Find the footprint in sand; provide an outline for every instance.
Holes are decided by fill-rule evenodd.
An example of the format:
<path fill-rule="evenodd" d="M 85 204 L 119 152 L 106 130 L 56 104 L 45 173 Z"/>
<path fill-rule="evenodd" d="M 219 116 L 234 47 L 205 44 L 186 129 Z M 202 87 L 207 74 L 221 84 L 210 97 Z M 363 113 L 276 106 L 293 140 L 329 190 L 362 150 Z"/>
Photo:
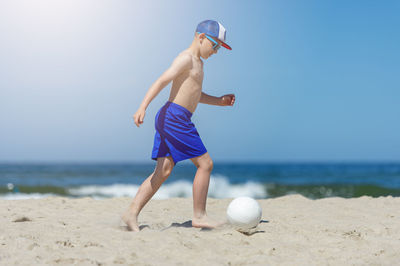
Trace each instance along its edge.
<path fill-rule="evenodd" d="M 19 218 L 18 218 L 12 221 L 15 222 L 28 222 L 33 221 L 29 218 L 24 216 Z"/>

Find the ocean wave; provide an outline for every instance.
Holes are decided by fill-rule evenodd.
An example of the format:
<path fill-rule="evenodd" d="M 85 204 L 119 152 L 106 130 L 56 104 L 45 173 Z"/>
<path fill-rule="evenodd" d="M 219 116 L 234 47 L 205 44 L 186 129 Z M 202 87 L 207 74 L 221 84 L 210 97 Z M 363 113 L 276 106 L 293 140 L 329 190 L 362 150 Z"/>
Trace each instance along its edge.
<path fill-rule="evenodd" d="M 216 174 L 211 176 L 208 193 L 208 197 L 215 198 L 235 198 L 241 196 L 247 196 L 258 199 L 279 197 L 291 194 L 299 194 L 312 199 L 331 197 L 342 197 L 347 198 L 365 196 L 379 197 L 380 196 L 400 196 L 400 189 L 396 188 L 388 188 L 370 184 L 294 184 L 276 183 L 272 182 L 264 183 L 253 181 L 249 181 L 242 183 L 237 183 L 230 181 L 228 177 Z M 85 185 L 64 187 L 60 186 L 29 186 L 19 185 L 0 187 L 0 199 L 37 199 L 52 196 L 75 197 L 91 197 L 97 199 L 117 197 L 134 197 L 139 189 L 139 184 L 114 183 L 109 185 L 89 184 Z M 192 180 L 179 179 L 178 181 L 168 180 L 162 185 L 153 198 L 156 199 L 165 199 L 179 197 L 192 197 Z"/>
<path fill-rule="evenodd" d="M 208 196 L 214 198 L 233 198 L 241 196 L 247 196 L 255 198 L 266 198 L 267 194 L 263 184 L 254 182 L 248 182 L 241 184 L 231 184 L 226 176 L 219 175 L 212 175 L 210 180 Z M 121 197 L 125 196 L 132 197 L 137 193 L 139 186 L 130 184 L 114 184 L 112 185 L 90 185 L 71 188 L 67 190 L 70 195 L 79 197 L 86 196 L 90 196 L 96 198 Z M 192 197 L 192 182 L 181 180 L 170 183 L 163 184 L 153 197 L 155 199 L 166 199 L 176 197 Z"/>

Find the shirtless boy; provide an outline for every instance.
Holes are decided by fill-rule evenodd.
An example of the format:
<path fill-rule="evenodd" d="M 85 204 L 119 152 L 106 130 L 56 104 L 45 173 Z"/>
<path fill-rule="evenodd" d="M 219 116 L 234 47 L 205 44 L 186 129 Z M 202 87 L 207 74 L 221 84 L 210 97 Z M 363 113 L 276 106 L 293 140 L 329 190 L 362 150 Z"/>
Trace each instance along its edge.
<path fill-rule="evenodd" d="M 169 176 L 176 163 L 183 160 L 190 159 L 198 169 L 193 182 L 193 212 L 192 226 L 200 228 L 213 228 L 221 224 L 209 218 L 206 213 L 206 203 L 210 177 L 213 166 L 213 162 L 204 146 L 194 124 L 190 121 L 198 103 L 223 106 L 232 106 L 236 100 L 234 94 L 229 94 L 219 97 L 210 96 L 202 92 L 203 72 L 203 59 L 207 59 L 217 52 L 221 46 L 231 50 L 230 46 L 225 43 L 226 30 L 218 21 L 207 20 L 200 23 L 197 27 L 193 41 L 189 48 L 180 53 L 175 59 L 172 64 L 150 87 L 137 111 L 133 116 L 135 124 L 139 127 L 143 123 L 146 108 L 165 86 L 172 81 L 172 85 L 169 100 L 158 112 L 155 118 L 155 125 L 156 131 L 152 155 L 152 159 L 157 161 L 154 172 L 142 183 L 133 201 L 122 218 L 130 230 L 139 231 L 137 217 L 144 206 L 156 192 L 162 184 Z"/>

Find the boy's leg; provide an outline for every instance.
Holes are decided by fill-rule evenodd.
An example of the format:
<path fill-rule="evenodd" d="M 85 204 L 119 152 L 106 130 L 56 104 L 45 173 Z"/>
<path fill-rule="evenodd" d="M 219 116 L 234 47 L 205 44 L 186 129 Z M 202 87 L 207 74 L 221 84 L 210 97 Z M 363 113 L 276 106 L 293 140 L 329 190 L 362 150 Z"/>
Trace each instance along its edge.
<path fill-rule="evenodd" d="M 166 157 L 162 157 L 157 159 L 157 163 L 156 167 L 154 171 L 141 185 L 138 190 L 134 199 L 129 208 L 123 216 L 122 218 L 124 222 L 128 225 L 129 230 L 135 231 L 139 231 L 138 223 L 137 218 L 140 212 L 145 205 L 157 191 L 162 184 L 168 177 L 172 171 L 174 164 L 171 156 Z"/>
<path fill-rule="evenodd" d="M 213 228 L 223 223 L 217 222 L 212 220 L 207 217 L 206 208 L 206 203 L 208 191 L 210 177 L 213 167 L 213 162 L 208 152 L 202 155 L 191 159 L 191 160 L 195 165 L 198 168 L 193 182 L 193 205 L 194 215 L 192 221 L 192 227 L 204 227 Z"/>

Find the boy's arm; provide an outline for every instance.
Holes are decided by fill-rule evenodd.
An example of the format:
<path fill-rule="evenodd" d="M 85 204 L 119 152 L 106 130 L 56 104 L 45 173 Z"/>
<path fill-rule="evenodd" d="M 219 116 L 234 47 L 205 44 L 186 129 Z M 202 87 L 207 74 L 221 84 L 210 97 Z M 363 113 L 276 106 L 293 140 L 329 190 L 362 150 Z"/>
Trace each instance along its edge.
<path fill-rule="evenodd" d="M 159 93 L 162 89 L 166 86 L 174 79 L 183 72 L 191 67 L 192 61 L 191 55 L 184 54 L 179 56 L 175 59 L 171 65 L 152 85 L 147 92 L 138 110 L 133 117 L 136 125 L 139 127 L 140 124 L 142 124 L 145 116 L 145 112 L 147 108 L 150 103 Z"/>
<path fill-rule="evenodd" d="M 235 100 L 235 95 L 233 94 L 229 94 L 219 97 L 212 96 L 202 92 L 201 95 L 200 101 L 198 102 L 211 105 L 226 106 L 231 106 L 234 104 Z"/>
<path fill-rule="evenodd" d="M 185 54 L 177 57 L 173 62 L 169 68 L 155 81 L 149 89 L 144 98 L 139 108 L 146 110 L 151 101 L 158 95 L 161 90 L 180 74 L 184 71 L 190 68 L 192 62 L 191 55 Z"/>

